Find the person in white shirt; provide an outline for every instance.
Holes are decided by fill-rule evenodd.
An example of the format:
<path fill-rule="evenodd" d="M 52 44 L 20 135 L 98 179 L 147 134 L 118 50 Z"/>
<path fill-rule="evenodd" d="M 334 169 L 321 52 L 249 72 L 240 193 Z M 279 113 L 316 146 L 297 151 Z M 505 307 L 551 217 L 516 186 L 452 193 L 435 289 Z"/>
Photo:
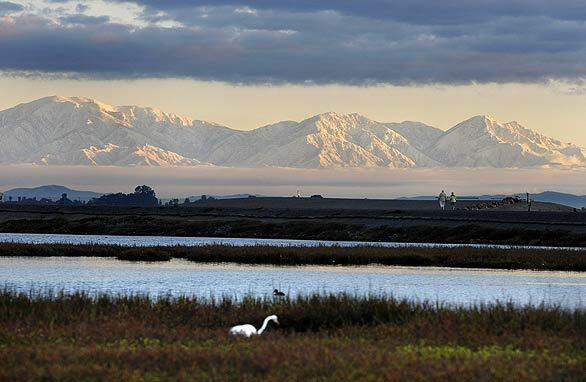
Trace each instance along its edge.
<path fill-rule="evenodd" d="M 439 205 L 442 211 L 443 209 L 444 211 L 446 202 L 447 197 L 445 192 L 442 190 L 438 197 L 439 203 Z"/>

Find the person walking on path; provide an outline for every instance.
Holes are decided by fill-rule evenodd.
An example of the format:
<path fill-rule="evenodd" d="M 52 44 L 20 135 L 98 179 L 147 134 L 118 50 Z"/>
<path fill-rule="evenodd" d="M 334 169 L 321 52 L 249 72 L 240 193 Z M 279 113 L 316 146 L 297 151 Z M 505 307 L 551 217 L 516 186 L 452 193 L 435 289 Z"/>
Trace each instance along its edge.
<path fill-rule="evenodd" d="M 455 192 L 452 192 L 449 198 L 451 209 L 454 210 L 456 209 L 457 198 L 454 193 Z"/>
<path fill-rule="evenodd" d="M 447 197 L 444 191 L 445 190 L 442 190 L 438 197 L 439 203 L 439 205 L 442 211 L 443 210 L 445 209 L 445 205 Z"/>

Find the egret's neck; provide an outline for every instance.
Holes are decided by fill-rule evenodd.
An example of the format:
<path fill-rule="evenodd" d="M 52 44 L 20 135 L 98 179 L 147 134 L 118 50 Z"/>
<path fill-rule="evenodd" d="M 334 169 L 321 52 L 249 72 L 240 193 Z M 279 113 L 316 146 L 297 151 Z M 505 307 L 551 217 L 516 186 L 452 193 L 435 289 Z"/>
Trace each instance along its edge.
<path fill-rule="evenodd" d="M 269 318 L 268 316 L 264 321 L 262 326 L 257 332 L 258 335 L 262 334 L 262 333 L 266 328 L 270 319 Z"/>

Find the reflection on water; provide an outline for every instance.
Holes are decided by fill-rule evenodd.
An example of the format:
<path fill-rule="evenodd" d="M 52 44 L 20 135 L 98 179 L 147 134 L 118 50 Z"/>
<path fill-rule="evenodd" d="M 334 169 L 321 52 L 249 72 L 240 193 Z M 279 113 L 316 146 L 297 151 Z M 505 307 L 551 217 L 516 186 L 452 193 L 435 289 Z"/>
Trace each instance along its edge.
<path fill-rule="evenodd" d="M 302 266 L 292 267 L 258 266 L 227 264 L 200 264 L 178 259 L 162 263 L 134 263 L 102 258 L 59 258 L 0 258 L 0 284 L 23 291 L 28 291 L 32 288 L 72 291 L 81 290 L 93 293 L 166 295 L 194 295 L 204 297 L 229 295 L 238 298 L 244 295 L 269 296 L 274 288 L 286 291 L 292 296 L 317 292 L 322 293 L 384 294 L 420 300 L 428 300 L 459 304 L 502 301 L 511 301 L 518 304 L 556 304 L 570 308 L 583 308 L 586 289 L 586 274 L 570 272 L 544 272 L 405 267 L 371 266 L 342 267 L 322 266 Z"/>
<path fill-rule="evenodd" d="M 42 244 L 60 243 L 73 244 L 98 244 L 132 246 L 192 246 L 218 244 L 241 246 L 263 245 L 274 246 L 301 246 L 305 247 L 318 246 L 334 246 L 349 247 L 371 245 L 389 247 L 465 247 L 480 248 L 484 247 L 497 248 L 553 249 L 557 247 L 521 246 L 470 244 L 408 243 L 386 242 L 361 242 L 343 241 L 309 240 L 268 239 L 258 238 L 225 238 L 191 237 L 155 236 L 128 236 L 106 235 L 80 235 L 58 234 L 28 234 L 0 233 L 0 242 L 8 242 Z M 565 249 L 586 250 L 586 248 L 565 248 Z"/>

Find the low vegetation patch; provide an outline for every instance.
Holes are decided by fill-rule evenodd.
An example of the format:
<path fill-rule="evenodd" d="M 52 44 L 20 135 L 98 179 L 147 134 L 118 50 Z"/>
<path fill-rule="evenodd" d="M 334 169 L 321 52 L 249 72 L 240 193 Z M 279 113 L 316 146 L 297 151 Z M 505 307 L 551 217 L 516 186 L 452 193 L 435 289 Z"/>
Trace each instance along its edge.
<path fill-rule="evenodd" d="M 516 222 L 517 227 L 496 222 L 481 224 L 472 220 L 468 222 L 438 224 L 437 220 L 421 221 L 421 225 L 387 225 L 384 220 L 378 220 L 379 224 L 371 225 L 361 223 L 355 218 L 346 218 L 344 222 L 312 219 L 300 220 L 285 216 L 282 222 L 253 219 L 225 218 L 221 214 L 210 220 L 186 218 L 190 215 L 180 216 L 142 215 L 139 208 L 134 215 L 98 215 L 75 219 L 68 216 L 35 218 L 31 217 L 25 219 L 14 216 L 11 220 L 0 221 L 0 232 L 13 233 L 80 234 L 113 235 L 178 236 L 189 237 L 254 237 L 286 239 L 365 241 L 382 241 L 436 243 L 485 243 L 490 244 L 586 247 L 586 236 L 579 230 L 579 226 L 568 225 L 561 228 L 552 228 L 547 223 L 535 226 L 524 226 L 522 219 Z M 182 209 L 178 208 L 175 213 L 180 214 Z"/>
<path fill-rule="evenodd" d="M 157 248 L 137 247 L 138 248 L 121 249 L 116 257 L 116 258 L 120 260 L 131 261 L 146 261 L 150 262 L 159 261 L 167 261 L 171 260 L 172 256 L 167 251 L 163 251 Z"/>
<path fill-rule="evenodd" d="M 373 246 L 347 247 L 278 247 L 261 245 L 251 246 L 213 245 L 200 246 L 146 247 L 131 248 L 122 246 L 108 245 L 33 244 L 0 243 L 0 256 L 52 257 L 56 256 L 75 257 L 109 257 L 130 261 L 167 261 L 173 258 L 185 259 L 196 262 L 230 262 L 248 264 L 294 265 L 366 265 L 370 264 L 416 266 L 429 266 L 475 268 L 586 271 L 586 251 L 566 250 L 475 248 L 443 248 L 439 247 L 421 248 L 389 248 Z"/>
<path fill-rule="evenodd" d="M 366 380 L 373 381 L 403 380 L 420 381 L 436 380 L 515 381 L 580 381 L 586 371 L 586 312 L 582 310 L 571 311 L 553 307 L 518 307 L 507 304 L 487 305 L 464 308 L 379 297 L 355 297 L 347 295 L 311 296 L 288 299 L 201 300 L 186 297 L 153 299 L 143 296 L 116 296 L 56 293 L 52 294 L 22 293 L 5 290 L 0 292 L 0 380 L 13 381 L 114 381 L 129 380 L 162 381 L 296 381 L 305 380 L 338 381 Z M 232 338 L 226 333 L 231 325 L 250 322 L 257 327 L 268 314 L 278 314 L 281 326 L 272 326 L 261 336 L 249 339 Z"/>

